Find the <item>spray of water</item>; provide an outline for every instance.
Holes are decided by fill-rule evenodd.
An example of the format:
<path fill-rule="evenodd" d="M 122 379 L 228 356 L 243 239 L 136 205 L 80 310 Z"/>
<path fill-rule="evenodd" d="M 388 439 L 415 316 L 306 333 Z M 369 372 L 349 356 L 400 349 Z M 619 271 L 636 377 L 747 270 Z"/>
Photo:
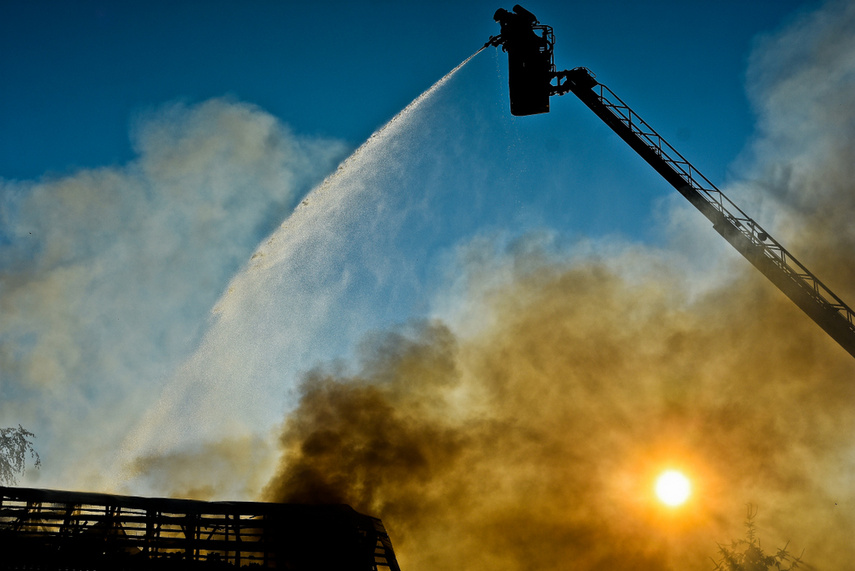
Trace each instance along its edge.
<path fill-rule="evenodd" d="M 282 226 L 252 258 L 260 265 L 265 257 L 264 265 L 280 262 L 289 252 L 294 239 L 302 235 L 301 228 L 308 224 L 317 224 L 317 216 L 308 215 L 306 211 L 308 206 L 317 207 L 323 205 L 321 216 L 327 216 L 336 208 L 333 202 L 342 201 L 342 191 L 354 190 L 341 182 L 343 177 L 354 178 L 354 174 L 363 172 L 368 164 L 384 158 L 378 155 L 388 155 L 391 151 L 389 143 L 391 139 L 399 135 L 411 126 L 410 118 L 447 83 L 461 68 L 486 48 L 482 47 L 459 64 L 399 112 L 381 128 L 376 131 L 345 160 L 334 173 L 329 176 L 304 199 L 301 204 Z"/>
<path fill-rule="evenodd" d="M 404 108 L 380 129 L 373 134 L 347 159 L 342 164 L 339 170 L 344 169 L 361 158 L 362 154 L 369 148 L 380 143 L 395 132 L 395 129 L 401 127 L 409 116 L 427 100 L 429 99 L 472 59 L 486 48 L 482 47 L 459 64 Z M 327 183 L 320 185 L 319 190 L 325 187 Z"/>
<path fill-rule="evenodd" d="M 297 378 L 317 364 L 348 354 L 365 331 L 385 327 L 404 318 L 423 287 L 415 260 L 429 257 L 414 252 L 410 241 L 423 229 L 417 245 L 426 253 L 431 237 L 441 231 L 434 224 L 422 221 L 437 209 L 426 204 L 424 185 L 419 192 L 408 192 L 422 181 L 420 168 L 435 169 L 435 156 L 419 165 L 413 158 L 413 148 L 422 148 L 432 126 L 425 113 L 438 92 L 477 52 L 454 68 L 379 129 L 302 201 L 284 223 L 257 249 L 247 267 L 236 275 L 214 309 L 215 318 L 198 349 L 166 384 L 163 395 L 126 440 L 120 470 L 132 469 L 132 488 L 163 493 L 161 481 L 177 482 L 168 492 L 186 496 L 191 489 L 160 473 L 170 469 L 157 459 L 169 456 L 173 466 L 178 465 L 177 455 L 206 449 L 208 443 L 224 441 L 244 442 L 276 425 L 294 397 L 289 393 Z M 246 496 L 245 489 L 229 490 L 213 482 L 220 496 Z M 193 489 L 200 489 L 199 474 L 193 475 Z"/>

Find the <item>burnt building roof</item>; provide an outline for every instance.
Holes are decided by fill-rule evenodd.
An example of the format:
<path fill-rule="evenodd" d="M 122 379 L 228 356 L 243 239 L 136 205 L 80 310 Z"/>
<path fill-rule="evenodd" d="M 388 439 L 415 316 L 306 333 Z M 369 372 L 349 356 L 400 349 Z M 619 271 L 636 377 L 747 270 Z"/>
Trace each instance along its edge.
<path fill-rule="evenodd" d="M 0 487 L 0 568 L 36 570 L 128 570 L 261 568 L 294 570 L 327 569 L 378 571 L 400 571 L 387 533 L 380 519 L 361 514 L 346 505 L 314 505 L 250 502 L 213 502 L 11 487 Z"/>

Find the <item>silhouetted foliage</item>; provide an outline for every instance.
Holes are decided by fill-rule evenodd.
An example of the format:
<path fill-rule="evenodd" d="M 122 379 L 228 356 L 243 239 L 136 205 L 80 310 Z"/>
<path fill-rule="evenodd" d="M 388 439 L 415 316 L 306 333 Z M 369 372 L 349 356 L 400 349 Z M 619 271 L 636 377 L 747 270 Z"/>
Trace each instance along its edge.
<path fill-rule="evenodd" d="M 716 561 L 715 571 L 762 571 L 777 570 L 784 571 L 797 570 L 801 561 L 801 556 L 793 558 L 787 550 L 787 544 L 774 555 L 766 555 L 763 551 L 756 533 L 756 527 L 753 520 L 757 512 L 756 506 L 748 505 L 746 523 L 746 539 L 733 540 L 729 547 L 719 545 L 720 560 Z"/>
<path fill-rule="evenodd" d="M 34 448 L 31 439 L 36 436 L 18 424 L 18 428 L 0 428 L 0 485 L 13 485 L 17 482 L 17 478 L 25 472 L 27 456 L 31 458 L 35 467 L 40 467 L 40 457 Z"/>

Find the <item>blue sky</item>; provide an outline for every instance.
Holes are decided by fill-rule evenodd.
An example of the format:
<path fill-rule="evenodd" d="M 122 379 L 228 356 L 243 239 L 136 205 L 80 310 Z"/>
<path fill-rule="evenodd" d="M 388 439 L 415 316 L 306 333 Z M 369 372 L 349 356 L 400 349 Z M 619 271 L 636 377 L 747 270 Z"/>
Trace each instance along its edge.
<path fill-rule="evenodd" d="M 388 340 L 418 338 L 419 322 L 442 321 L 468 350 L 508 327 L 501 299 L 534 300 L 531 278 L 597 266 L 633 287 L 603 290 L 603 299 L 579 294 L 586 309 L 624 307 L 633 327 L 651 326 L 669 347 L 714 330 L 729 343 L 720 355 L 752 351 L 773 356 L 786 377 L 802 369 L 785 342 L 759 328 L 777 323 L 748 267 L 675 192 L 571 94 L 553 99 L 551 114 L 517 119 L 508 114 L 506 56 L 489 47 L 387 127 L 383 126 L 499 31 L 491 16 L 502 5 L 485 2 L 256 2 L 2 2 L 0 12 L 0 427 L 21 424 L 36 434 L 43 467 L 26 472 L 22 485 L 225 499 L 255 499 L 278 468 L 278 433 L 301 408 L 301 383 L 314 375 L 368 379 L 397 357 Z M 673 1 L 572 3 L 544 1 L 524 5 L 555 30 L 557 68 L 588 67 L 714 182 L 772 232 L 845 300 L 853 295 L 848 173 L 851 123 L 838 110 L 850 108 L 852 3 L 800 1 L 698 3 Z M 645 388 L 695 371 L 700 384 L 747 375 L 736 356 L 715 358 L 706 344 L 684 361 L 662 358 L 657 373 L 637 373 Z M 786 322 L 797 344 L 811 343 L 830 395 L 852 367 L 825 340 Z M 837 475 L 829 490 L 852 503 L 843 464 L 831 462 L 847 451 L 813 459 Z M 736 483 L 772 502 L 780 497 L 747 477 Z M 578 325 L 590 340 L 606 330 L 594 315 Z M 767 317 L 724 326 L 717 319 L 756 312 Z M 642 327 L 632 358 L 651 360 Z M 656 406 L 676 398 L 669 384 L 667 398 L 650 388 Z M 719 531 L 728 505 L 709 516 Z M 673 308 L 650 292 L 672 292 Z M 777 403 L 792 413 L 800 398 Z M 652 296 L 656 312 L 635 304 Z M 785 456 L 776 467 L 804 464 Z M 845 530 L 854 521 L 847 515 L 836 526 Z M 608 408 L 610 397 L 585 409 Z M 712 299 L 728 308 L 709 312 Z M 730 502 L 741 511 L 744 494 Z M 460 370 L 479 368 L 464 359 Z"/>
<path fill-rule="evenodd" d="M 3 105 L 0 114 L 0 175 L 9 180 L 36 180 L 44 176 L 60 176 L 82 169 L 126 165 L 138 156 L 133 137 L 143 116 L 175 102 L 191 105 L 222 96 L 259 106 L 299 136 L 335 139 L 354 149 L 412 99 L 483 44 L 499 27 L 491 19 L 496 6 L 488 2 L 415 4 L 388 2 L 320 2 L 310 5 L 261 1 L 196 3 L 8 2 L 3 5 Z M 754 41 L 814 7 L 816 2 L 793 1 L 717 4 L 714 9 L 696 3 L 662 2 L 639 4 L 620 2 L 530 5 L 531 10 L 556 30 L 555 60 L 559 69 L 588 66 L 715 182 L 725 183 L 753 130 L 754 116 L 745 92 L 745 68 Z M 658 181 L 598 124 L 597 120 L 568 96 L 554 103 L 552 115 L 518 121 L 514 126 L 552 148 L 560 141 L 568 155 L 602 145 L 585 158 L 584 186 L 615 188 L 597 200 L 593 192 L 573 206 L 591 206 L 582 217 L 549 221 L 596 234 L 622 233 L 654 240 L 649 201 L 659 195 Z M 480 106 L 498 103 L 505 83 L 495 72 L 502 57 L 490 48 L 467 70 L 471 78 L 464 95 Z M 627 161 L 626 179 L 611 180 L 617 171 L 604 166 L 619 156 Z M 567 203 L 548 204 L 543 211 L 570 212 Z M 630 202 L 619 193 L 631 185 L 637 188 Z M 271 227 L 260 229 L 260 239 Z"/>
<path fill-rule="evenodd" d="M 12 2 L 3 2 L 3 88 L 1 172 L 5 178 L 28 179 L 78 168 L 121 164 L 135 157 L 127 134 L 136 114 L 173 100 L 196 102 L 227 95 L 259 105 L 302 134 L 339 138 L 356 145 L 498 30 L 492 18 L 496 3 L 317 2 L 310 5 L 291 2 L 127 2 L 120 5 L 101 2 Z M 658 1 L 650 3 L 607 2 L 567 4 L 545 2 L 528 7 L 557 31 L 556 62 L 560 69 L 586 65 L 653 117 L 660 129 L 689 133 L 712 167 L 723 173 L 753 129 L 751 113 L 743 92 L 746 57 L 757 34 L 771 31 L 816 3 L 800 1 L 701 4 Z M 574 106 L 562 101 L 557 108 Z"/>

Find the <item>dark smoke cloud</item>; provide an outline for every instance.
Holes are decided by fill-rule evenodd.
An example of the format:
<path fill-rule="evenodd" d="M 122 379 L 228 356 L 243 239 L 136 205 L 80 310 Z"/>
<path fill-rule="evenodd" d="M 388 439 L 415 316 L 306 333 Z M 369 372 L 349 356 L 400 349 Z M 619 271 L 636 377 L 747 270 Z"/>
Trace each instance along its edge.
<path fill-rule="evenodd" d="M 282 438 L 283 468 L 268 489 L 268 498 L 287 501 L 344 502 L 385 519 L 407 569 L 451 568 L 520 569 L 567 565 L 577 569 L 634 569 L 705 568 L 717 542 L 739 533 L 742 506 L 749 501 L 761 506 L 762 529 L 768 541 L 798 540 L 815 561 L 851 551 L 848 542 L 854 524 L 852 489 L 836 479 L 852 425 L 851 359 L 756 277 L 746 276 L 736 297 L 721 291 L 690 304 L 678 294 L 686 288 L 677 277 L 652 276 L 629 281 L 598 263 L 539 268 L 493 294 L 490 305 L 496 325 L 472 338 L 459 338 L 440 323 L 425 323 L 377 339 L 357 374 L 344 376 L 318 370 L 305 379 L 301 407 L 288 418 Z M 687 470 L 698 489 L 686 511 L 669 515 L 652 501 L 652 477 L 671 464 Z M 848 513 L 834 505 L 848 502 Z"/>
<path fill-rule="evenodd" d="M 276 501 L 345 502 L 385 520 L 404 569 L 709 569 L 718 543 L 742 536 L 745 503 L 757 504 L 759 534 L 767 551 L 786 544 L 817 569 L 844 569 L 855 559 L 855 486 L 851 475 L 855 469 L 855 386 L 853 360 L 746 262 L 710 263 L 707 272 L 689 274 L 666 253 L 630 247 L 612 256 L 560 262 L 544 250 L 512 248 L 496 257 L 494 247 L 480 242 L 462 256 L 469 283 L 457 307 L 477 307 L 454 322 L 428 321 L 369 339 L 355 371 L 319 367 L 304 379 L 301 404 L 286 420 L 281 437 L 282 463 L 265 496 Z M 775 234 L 847 300 L 855 297 L 852 226 L 855 51 L 855 11 L 850 3 L 834 3 L 759 44 L 748 72 L 762 127 L 753 151 L 752 180 L 733 189 L 758 207 L 760 221 L 776 213 Z M 696 489 L 689 505 L 668 512 L 655 502 L 650 486 L 657 472 L 672 465 L 688 472 Z M 674 242 L 691 244 L 720 239 L 699 222 Z M 684 229 L 685 211 L 677 210 L 675 227 Z"/>

